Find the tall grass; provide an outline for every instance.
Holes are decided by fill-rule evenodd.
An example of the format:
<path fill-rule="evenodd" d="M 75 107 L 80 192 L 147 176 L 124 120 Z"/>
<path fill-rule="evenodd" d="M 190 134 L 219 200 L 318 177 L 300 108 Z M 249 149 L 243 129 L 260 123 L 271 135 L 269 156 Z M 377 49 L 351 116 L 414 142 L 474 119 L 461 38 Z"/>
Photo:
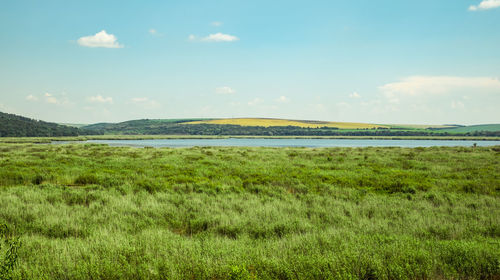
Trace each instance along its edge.
<path fill-rule="evenodd" d="M 18 237 L 22 245 L 18 251 L 17 265 L 13 266 L 11 275 L 15 279 L 345 279 L 498 279 L 500 275 L 500 147 L 480 148 L 339 148 L 317 149 L 287 148 L 229 148 L 199 147 L 183 149 L 139 149 L 98 145 L 68 145 L 0 144 L 0 222 L 9 225 L 6 235 Z"/>

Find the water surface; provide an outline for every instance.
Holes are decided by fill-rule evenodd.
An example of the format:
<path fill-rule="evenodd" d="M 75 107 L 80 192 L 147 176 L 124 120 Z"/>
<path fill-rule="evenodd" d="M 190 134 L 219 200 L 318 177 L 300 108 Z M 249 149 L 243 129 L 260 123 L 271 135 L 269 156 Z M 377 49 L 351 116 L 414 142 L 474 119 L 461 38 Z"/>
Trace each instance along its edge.
<path fill-rule="evenodd" d="M 372 139 L 281 139 L 251 138 L 224 138 L 220 139 L 160 139 L 138 140 L 94 140 L 71 142 L 53 142 L 53 144 L 68 143 L 91 143 L 106 144 L 112 146 L 147 147 L 153 147 L 157 148 L 164 147 L 183 147 L 206 146 L 223 146 L 246 147 L 309 147 L 313 148 L 326 147 L 422 147 L 445 146 L 473 146 L 475 142 L 477 146 L 489 146 L 500 145 L 500 141 L 485 141 L 463 140 L 394 140 Z"/>

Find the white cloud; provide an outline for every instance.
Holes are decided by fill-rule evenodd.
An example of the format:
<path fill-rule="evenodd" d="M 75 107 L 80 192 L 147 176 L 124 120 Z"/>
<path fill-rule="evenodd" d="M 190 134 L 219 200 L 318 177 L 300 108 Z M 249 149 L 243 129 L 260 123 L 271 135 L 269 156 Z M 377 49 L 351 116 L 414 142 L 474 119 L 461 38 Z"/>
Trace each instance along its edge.
<path fill-rule="evenodd" d="M 286 103 L 290 102 L 290 99 L 285 96 L 280 96 L 280 97 L 276 99 L 276 102 L 282 103 Z"/>
<path fill-rule="evenodd" d="M 46 102 L 52 104 L 58 104 L 61 102 L 51 94 L 50 93 L 46 93 L 44 94 Z"/>
<path fill-rule="evenodd" d="M 497 79 L 489 77 L 465 77 L 443 76 L 414 76 L 405 78 L 400 81 L 386 84 L 378 88 L 389 98 L 395 98 L 402 95 L 411 96 L 419 96 L 428 94 L 435 95 L 446 94 L 456 90 L 470 89 L 481 90 L 491 90 L 500 91 L 500 81 Z"/>
<path fill-rule="evenodd" d="M 25 99 L 29 101 L 38 101 L 38 97 L 37 97 L 33 95 L 27 95 Z"/>
<path fill-rule="evenodd" d="M 227 86 L 222 86 L 224 87 L 217 87 L 215 91 L 218 94 L 226 95 L 229 94 L 233 94 L 237 92 L 233 89 Z"/>
<path fill-rule="evenodd" d="M 354 92 L 348 95 L 350 96 L 348 97 L 352 98 L 356 98 L 357 99 L 361 97 L 357 92 Z"/>
<path fill-rule="evenodd" d="M 465 108 L 465 106 L 463 102 L 459 101 L 457 101 L 453 100 L 451 103 L 451 108 L 456 109 L 461 109 Z"/>
<path fill-rule="evenodd" d="M 157 30 L 155 29 L 150 29 L 148 32 L 153 35 L 156 35 L 157 34 Z"/>
<path fill-rule="evenodd" d="M 104 97 L 100 95 L 96 95 L 98 96 L 92 96 L 88 98 L 88 101 L 94 103 L 113 103 L 113 101 L 111 97 Z"/>
<path fill-rule="evenodd" d="M 263 100 L 259 98 L 256 98 L 248 102 L 249 107 L 250 106 L 254 106 L 260 104 Z"/>
<path fill-rule="evenodd" d="M 101 31 L 92 36 L 87 36 L 79 38 L 78 41 L 77 41 L 79 45 L 87 47 L 91 47 L 95 48 L 99 47 L 106 48 L 123 48 L 123 45 L 119 44 L 115 35 L 111 34 L 109 34 L 104 30 Z"/>
<path fill-rule="evenodd" d="M 201 41 L 210 42 L 230 42 L 237 41 L 240 39 L 237 37 L 232 35 L 220 33 L 214 33 L 216 34 L 211 34 L 206 37 L 202 38 Z"/>
<path fill-rule="evenodd" d="M 215 21 L 210 24 L 213 26 L 218 27 L 223 25 L 223 23 L 218 21 Z"/>
<path fill-rule="evenodd" d="M 469 7 L 469 11 L 486 10 L 500 7 L 500 0 L 484 0 L 478 5 L 472 5 Z"/>
<path fill-rule="evenodd" d="M 191 34 L 188 36 L 188 40 L 193 41 L 195 41 L 197 38 L 195 35 Z"/>

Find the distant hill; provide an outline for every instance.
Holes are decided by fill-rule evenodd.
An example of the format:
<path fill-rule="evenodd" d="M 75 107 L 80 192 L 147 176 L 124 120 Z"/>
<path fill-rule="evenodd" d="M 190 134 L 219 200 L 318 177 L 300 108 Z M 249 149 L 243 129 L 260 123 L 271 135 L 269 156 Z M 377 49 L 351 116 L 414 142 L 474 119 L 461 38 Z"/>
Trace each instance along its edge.
<path fill-rule="evenodd" d="M 449 135 L 453 134 L 441 130 L 456 127 L 449 125 L 416 125 L 400 126 L 377 124 L 315 121 L 260 118 L 235 118 L 231 119 L 148 119 L 134 120 L 117 123 L 101 123 L 89 125 L 80 128 L 80 133 L 91 134 L 124 135 L 228 135 L 251 136 L 337 136 L 341 135 L 348 136 L 418 136 Z M 475 132 L 474 136 L 499 136 L 500 132 Z M 463 135 L 466 133 L 458 133 L 453 135 Z"/>
<path fill-rule="evenodd" d="M 362 129 L 385 128 L 389 128 L 389 126 L 364 123 L 340 122 L 319 121 L 301 120 L 275 119 L 271 118 L 230 118 L 226 119 L 217 119 L 189 122 L 186 124 L 214 124 L 229 125 L 252 126 L 272 127 L 279 126 L 292 126 L 304 128 L 315 128 L 328 127 L 342 129 Z"/>
<path fill-rule="evenodd" d="M 90 124 L 83 124 L 67 123 L 58 123 L 58 124 L 66 126 L 74 127 L 78 128 L 89 125 Z"/>
<path fill-rule="evenodd" d="M 80 134 L 78 128 L 61 125 L 54 123 L 46 122 L 32 119 L 12 114 L 0 112 L 0 137 L 42 137 L 65 136 L 76 136 Z"/>
<path fill-rule="evenodd" d="M 100 134 L 171 134 L 170 132 L 171 128 L 176 126 L 176 124 L 185 123 L 187 122 L 203 120 L 204 119 L 142 119 L 138 120 L 133 120 L 117 123 L 99 123 L 85 126 L 81 127 L 82 130 L 87 132 L 92 131 L 97 132 Z"/>
<path fill-rule="evenodd" d="M 484 124 L 482 125 L 477 125 L 465 126 L 440 130 L 440 131 L 444 132 L 453 133 L 465 133 L 486 132 L 500 132 L 500 124 Z"/>

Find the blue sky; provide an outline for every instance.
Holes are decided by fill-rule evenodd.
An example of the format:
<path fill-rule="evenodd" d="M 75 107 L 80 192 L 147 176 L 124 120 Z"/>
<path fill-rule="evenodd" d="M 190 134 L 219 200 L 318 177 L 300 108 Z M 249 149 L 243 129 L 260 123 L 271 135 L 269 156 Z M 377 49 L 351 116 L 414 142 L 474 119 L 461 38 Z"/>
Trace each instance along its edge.
<path fill-rule="evenodd" d="M 113 122 L 141 118 L 242 117 L 268 117 L 380 123 L 459 123 L 463 124 L 500 123 L 500 0 L 388 1 L 43 1 L 4 0 L 0 12 L 0 110 L 49 121 L 78 123 Z"/>

